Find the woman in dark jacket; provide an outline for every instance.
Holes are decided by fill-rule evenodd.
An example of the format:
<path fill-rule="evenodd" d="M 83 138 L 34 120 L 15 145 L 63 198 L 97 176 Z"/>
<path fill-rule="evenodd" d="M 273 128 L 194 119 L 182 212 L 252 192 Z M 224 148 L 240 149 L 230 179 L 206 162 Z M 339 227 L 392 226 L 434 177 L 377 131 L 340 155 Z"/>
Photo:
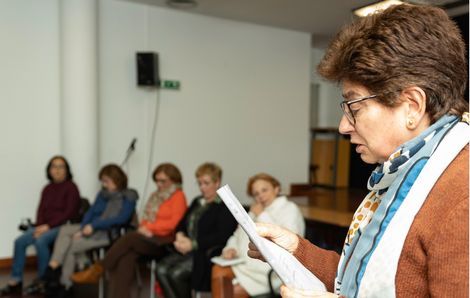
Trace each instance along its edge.
<path fill-rule="evenodd" d="M 191 297 L 191 289 L 198 291 L 210 291 L 211 271 L 212 266 L 208 252 L 216 247 L 215 255 L 219 253 L 237 226 L 236 221 L 218 196 L 216 192 L 220 185 L 222 173 L 220 167 L 212 163 L 205 163 L 197 169 L 196 176 L 202 195 L 195 198 L 177 228 L 176 238 L 173 244 L 175 252 L 163 259 L 157 266 L 157 277 L 166 298 L 178 298 Z"/>

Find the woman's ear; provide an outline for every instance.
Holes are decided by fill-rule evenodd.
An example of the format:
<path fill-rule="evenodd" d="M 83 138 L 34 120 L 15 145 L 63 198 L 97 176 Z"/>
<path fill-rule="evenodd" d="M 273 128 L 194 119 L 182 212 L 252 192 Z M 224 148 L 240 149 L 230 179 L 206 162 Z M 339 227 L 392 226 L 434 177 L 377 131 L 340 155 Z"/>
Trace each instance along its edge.
<path fill-rule="evenodd" d="M 430 121 L 428 116 L 426 112 L 426 102 L 427 98 L 426 94 L 423 89 L 417 86 L 412 86 L 407 88 L 402 91 L 402 96 L 403 102 L 406 106 L 406 127 L 411 130 L 413 130 L 419 127 L 428 126 Z"/>
<path fill-rule="evenodd" d="M 276 194 L 276 196 L 279 196 L 280 192 L 280 187 L 278 186 L 277 185 L 274 189 L 274 190 Z"/>

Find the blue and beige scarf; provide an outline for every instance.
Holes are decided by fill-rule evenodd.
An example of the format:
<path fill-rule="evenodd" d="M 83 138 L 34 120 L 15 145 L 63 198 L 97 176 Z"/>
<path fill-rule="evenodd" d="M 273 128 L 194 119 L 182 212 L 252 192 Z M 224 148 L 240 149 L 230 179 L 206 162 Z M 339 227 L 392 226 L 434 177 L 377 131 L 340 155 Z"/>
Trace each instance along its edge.
<path fill-rule="evenodd" d="M 368 183 L 369 193 L 356 211 L 345 241 L 338 267 L 338 271 L 335 283 L 335 293 L 343 295 L 349 298 L 362 296 L 372 297 L 376 295 L 359 295 L 362 282 L 371 257 L 379 244 L 390 223 L 402 205 L 416 180 L 429 159 L 449 131 L 459 123 L 459 117 L 446 115 L 424 131 L 417 137 L 400 146 L 390 157 L 387 161 L 377 167 L 370 176 Z M 381 292 L 381 297 L 394 297 L 394 289 L 389 289 L 387 293 Z M 464 117 L 468 125 L 468 113 L 464 113 Z M 380 283 L 380 275 L 375 277 Z"/>

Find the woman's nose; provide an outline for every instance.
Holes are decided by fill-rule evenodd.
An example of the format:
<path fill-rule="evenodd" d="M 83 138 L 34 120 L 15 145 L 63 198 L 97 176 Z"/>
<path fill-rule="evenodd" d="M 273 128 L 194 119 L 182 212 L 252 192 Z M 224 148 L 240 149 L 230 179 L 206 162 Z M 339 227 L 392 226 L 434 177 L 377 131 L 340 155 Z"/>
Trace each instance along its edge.
<path fill-rule="evenodd" d="M 342 134 L 350 134 L 354 129 L 354 124 L 353 126 L 344 114 L 343 115 L 340 121 L 339 126 L 339 132 Z"/>

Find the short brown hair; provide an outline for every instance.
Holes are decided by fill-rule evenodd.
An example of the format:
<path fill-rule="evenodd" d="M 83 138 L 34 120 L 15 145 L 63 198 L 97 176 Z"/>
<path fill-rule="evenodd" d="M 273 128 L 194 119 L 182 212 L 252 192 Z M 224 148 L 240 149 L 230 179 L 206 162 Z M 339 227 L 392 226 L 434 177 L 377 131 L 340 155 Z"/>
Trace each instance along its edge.
<path fill-rule="evenodd" d="M 387 106 L 394 106 L 397 102 L 398 95 L 403 89 L 414 85 L 423 89 L 426 94 L 426 111 L 429 115 L 432 123 L 446 113 L 459 115 L 468 110 L 468 104 L 464 98 L 464 94 L 468 80 L 465 44 L 457 26 L 442 9 L 430 6 L 420 6 L 404 4 L 391 7 L 381 12 L 359 19 L 343 28 L 333 39 L 317 69 L 320 75 L 331 81 L 340 82 L 346 80 L 363 85 L 372 93 L 380 95 L 381 103 Z"/>
<path fill-rule="evenodd" d="M 101 168 L 98 177 L 101 180 L 103 176 L 106 176 L 110 178 L 114 183 L 118 189 L 119 190 L 123 190 L 127 188 L 127 185 L 128 181 L 127 176 L 124 172 L 118 165 L 114 164 L 108 164 Z"/>
<path fill-rule="evenodd" d="M 204 163 L 198 167 L 195 173 L 196 178 L 198 178 L 204 175 L 207 175 L 211 177 L 212 181 L 217 182 L 215 181 L 220 181 L 222 178 L 222 169 L 218 165 L 214 163 L 207 162 L 205 163 Z"/>
<path fill-rule="evenodd" d="M 280 182 L 277 179 L 270 175 L 265 173 L 259 173 L 249 178 L 247 185 L 247 193 L 249 196 L 253 196 L 252 187 L 255 182 L 259 180 L 263 180 L 269 183 L 275 188 L 275 187 L 279 187 L 279 191 L 281 188 Z"/>
<path fill-rule="evenodd" d="M 153 180 L 156 181 L 156 175 L 161 172 L 168 176 L 171 181 L 176 184 L 182 185 L 183 182 L 181 173 L 180 171 L 174 164 L 170 163 L 163 163 L 159 165 L 158 165 L 153 172 L 152 177 Z"/>

